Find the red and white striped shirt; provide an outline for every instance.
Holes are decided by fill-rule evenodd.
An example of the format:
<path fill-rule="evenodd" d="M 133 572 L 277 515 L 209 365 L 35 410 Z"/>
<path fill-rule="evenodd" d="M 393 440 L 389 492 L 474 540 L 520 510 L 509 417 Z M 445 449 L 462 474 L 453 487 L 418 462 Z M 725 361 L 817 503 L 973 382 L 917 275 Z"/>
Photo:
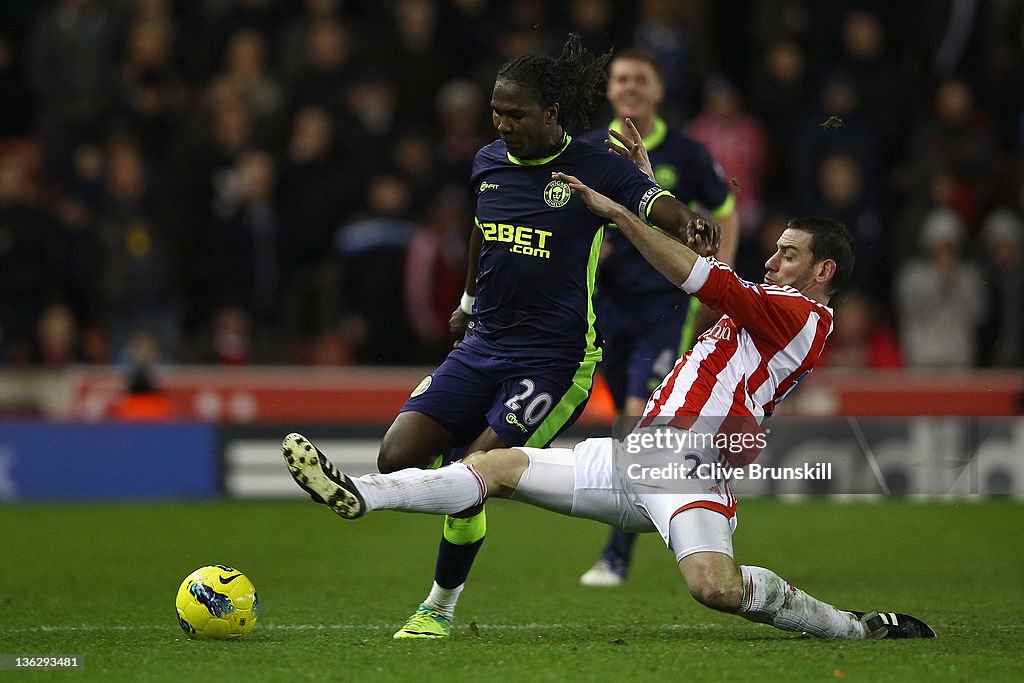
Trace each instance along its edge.
<path fill-rule="evenodd" d="M 700 432 L 736 432 L 736 425 L 723 426 L 726 421 L 751 424 L 751 417 L 757 426 L 812 368 L 832 330 L 833 309 L 803 295 L 793 287 L 751 283 L 741 279 L 726 265 L 713 258 L 699 258 L 682 288 L 716 310 L 725 313 L 712 328 L 701 335 L 693 348 L 680 358 L 647 403 L 641 425 L 667 424 L 690 430 L 699 419 Z M 733 465 L 746 465 L 745 459 L 726 456 Z"/>

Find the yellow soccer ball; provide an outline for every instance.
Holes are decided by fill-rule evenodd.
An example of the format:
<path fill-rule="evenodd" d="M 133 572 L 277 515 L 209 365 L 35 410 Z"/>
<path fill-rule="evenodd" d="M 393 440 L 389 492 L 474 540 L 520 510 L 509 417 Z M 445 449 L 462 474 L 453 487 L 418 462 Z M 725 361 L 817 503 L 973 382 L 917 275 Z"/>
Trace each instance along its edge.
<path fill-rule="evenodd" d="M 249 634 L 255 626 L 259 609 L 257 593 L 251 581 L 239 571 L 226 565 L 212 565 L 199 568 L 185 578 L 178 590 L 176 598 L 176 610 L 180 626 L 190 638 L 223 640 L 240 638 Z"/>

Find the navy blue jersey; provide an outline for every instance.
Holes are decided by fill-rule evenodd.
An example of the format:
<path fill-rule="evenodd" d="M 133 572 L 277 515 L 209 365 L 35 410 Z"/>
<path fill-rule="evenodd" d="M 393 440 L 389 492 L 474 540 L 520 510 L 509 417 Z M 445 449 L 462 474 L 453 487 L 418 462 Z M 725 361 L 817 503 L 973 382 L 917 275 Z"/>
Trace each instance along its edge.
<path fill-rule="evenodd" d="M 560 171 L 578 177 L 582 182 L 638 213 L 644 220 L 650 204 L 664 191 L 628 160 L 567 137 L 560 153 L 540 160 L 520 160 L 508 154 L 505 144 L 499 139 L 479 151 L 474 161 L 471 181 L 476 193 L 476 224 L 483 236 L 474 317 L 464 343 L 497 356 L 513 355 L 578 361 L 596 350 L 592 296 L 594 290 L 598 258 L 604 236 L 605 220 L 589 211 L 564 182 L 552 181 L 551 172 Z"/>
<path fill-rule="evenodd" d="M 655 122 L 655 130 L 644 140 L 658 184 L 693 209 L 703 207 L 714 215 L 720 215 L 731 209 L 734 201 L 722 172 L 704 145 L 669 127 L 659 117 Z M 628 297 L 666 291 L 680 291 L 652 267 L 620 231 L 611 229 L 606 238 L 611 248 L 601 265 L 599 296 Z M 608 138 L 607 127 L 582 134 L 580 140 L 604 149 L 604 140 Z"/>

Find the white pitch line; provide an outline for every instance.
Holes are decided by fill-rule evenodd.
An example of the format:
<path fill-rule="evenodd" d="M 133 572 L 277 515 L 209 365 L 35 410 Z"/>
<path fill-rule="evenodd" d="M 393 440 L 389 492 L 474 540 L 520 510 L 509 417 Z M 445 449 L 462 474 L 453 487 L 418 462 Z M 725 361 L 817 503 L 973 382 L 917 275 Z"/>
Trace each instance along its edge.
<path fill-rule="evenodd" d="M 48 633 L 157 631 L 161 630 L 178 631 L 174 624 L 165 624 L 156 625 L 111 625 L 107 626 L 93 625 L 34 626 L 30 627 L 5 628 L 4 633 Z M 342 632 L 365 631 L 389 631 L 396 628 L 396 624 L 267 624 L 259 623 L 259 631 L 337 631 Z M 480 632 L 495 631 L 562 630 L 593 627 L 591 623 L 544 623 L 500 624 L 476 623 Z M 714 623 L 682 623 L 657 626 L 646 630 L 689 631 L 710 631 L 724 628 L 728 625 Z M 985 627 L 987 630 L 1003 632 L 1018 632 L 1024 630 L 1024 624 Z M 471 628 L 466 622 L 456 625 L 457 630 L 467 630 Z M 949 629 L 943 624 L 935 624 L 945 632 Z M 632 627 L 622 626 L 624 632 Z"/>
<path fill-rule="evenodd" d="M 120 632 L 168 629 L 178 629 L 174 624 L 120 625 L 72 625 L 50 626 L 45 625 L 3 629 L 7 633 L 54 633 L 77 632 L 103 632 L 107 631 Z M 296 631 L 340 631 L 385 630 L 396 628 L 396 624 L 268 624 L 258 623 L 259 630 Z M 564 630 L 593 626 L 588 623 L 566 624 L 562 623 L 491 624 L 478 622 L 477 627 L 482 631 L 488 630 L 507 631 L 532 630 Z M 655 628 L 673 630 L 709 630 L 721 628 L 721 624 L 704 623 L 702 624 L 667 624 Z M 471 628 L 468 623 L 462 622 L 455 627 Z"/>

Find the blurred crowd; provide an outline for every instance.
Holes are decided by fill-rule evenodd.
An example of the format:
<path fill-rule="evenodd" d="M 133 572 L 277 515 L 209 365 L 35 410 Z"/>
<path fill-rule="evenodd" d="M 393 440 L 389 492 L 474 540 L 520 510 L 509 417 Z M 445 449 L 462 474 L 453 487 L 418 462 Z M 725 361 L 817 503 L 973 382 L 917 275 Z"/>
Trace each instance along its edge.
<path fill-rule="evenodd" d="M 845 221 L 857 239 L 858 261 L 851 288 L 837 304 L 836 329 L 826 363 L 854 367 L 1021 367 L 1024 359 L 1024 4 L 1018 0 L 924 0 L 915 3 L 770 0 L 112 0 L 4 0 L 0 16 L 0 364 L 8 366 L 119 362 L 142 344 L 163 361 L 195 363 L 437 363 L 449 345 L 447 320 L 462 291 L 474 199 L 467 180 L 475 151 L 494 138 L 488 104 L 495 71 L 509 57 L 530 51 L 556 52 L 571 29 L 594 51 L 637 45 L 654 51 L 665 67 L 665 119 L 706 143 L 734 187 L 742 224 L 739 274 L 756 281 L 788 215 L 823 214 Z M 594 126 L 611 120 L 603 101 Z"/>

